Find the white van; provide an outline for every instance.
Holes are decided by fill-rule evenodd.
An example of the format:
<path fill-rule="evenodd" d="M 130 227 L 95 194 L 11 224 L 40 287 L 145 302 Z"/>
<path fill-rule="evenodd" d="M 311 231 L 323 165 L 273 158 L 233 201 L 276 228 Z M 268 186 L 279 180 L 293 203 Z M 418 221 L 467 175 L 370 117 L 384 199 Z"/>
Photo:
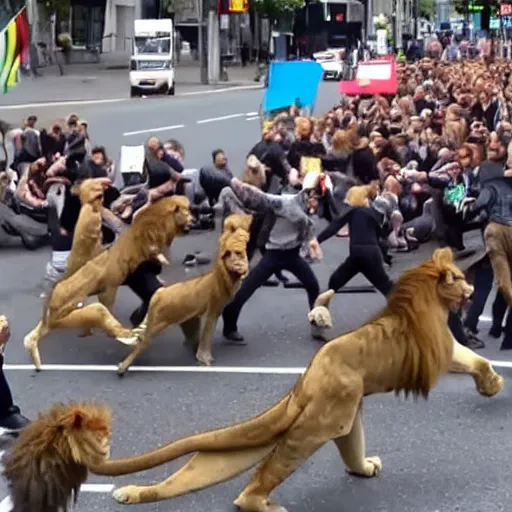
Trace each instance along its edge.
<path fill-rule="evenodd" d="M 157 92 L 161 91 L 171 95 L 175 94 L 174 40 L 174 27 L 171 19 L 136 19 L 134 23 L 134 37 L 129 76 L 130 82 L 130 97 L 142 95 L 145 91 Z"/>

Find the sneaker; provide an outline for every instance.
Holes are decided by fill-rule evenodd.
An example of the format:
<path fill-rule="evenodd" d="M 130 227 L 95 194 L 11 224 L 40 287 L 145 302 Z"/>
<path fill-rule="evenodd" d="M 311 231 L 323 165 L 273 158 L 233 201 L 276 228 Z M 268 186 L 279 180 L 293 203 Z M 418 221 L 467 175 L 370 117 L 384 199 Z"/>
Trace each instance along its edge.
<path fill-rule="evenodd" d="M 232 331 L 230 332 L 224 332 L 223 335 L 226 340 L 232 343 L 241 345 L 245 345 L 247 343 L 246 342 L 243 336 L 237 331 Z"/>
<path fill-rule="evenodd" d="M 196 266 L 198 263 L 196 258 L 195 255 L 191 254 L 187 254 L 184 259 L 182 263 L 184 265 L 189 267 Z"/>
<path fill-rule="evenodd" d="M 311 325 L 311 336 L 314 340 L 322 342 L 327 342 L 328 340 L 326 329 L 321 328 L 316 325 Z"/>
<path fill-rule="evenodd" d="M 485 343 L 481 340 L 470 330 L 466 328 L 465 327 L 464 331 L 467 337 L 467 346 L 472 350 L 480 349 L 485 348 Z"/>
<path fill-rule="evenodd" d="M 201 252 L 199 251 L 195 251 L 193 255 L 198 265 L 207 265 L 211 263 L 211 258 L 210 258 Z"/>
<path fill-rule="evenodd" d="M 4 432 L 1 433 L 17 432 L 21 430 L 29 424 L 30 424 L 30 420 L 23 416 L 18 406 L 13 405 L 8 409 L 7 413 L 4 417 L 0 418 L 0 427 Z"/>

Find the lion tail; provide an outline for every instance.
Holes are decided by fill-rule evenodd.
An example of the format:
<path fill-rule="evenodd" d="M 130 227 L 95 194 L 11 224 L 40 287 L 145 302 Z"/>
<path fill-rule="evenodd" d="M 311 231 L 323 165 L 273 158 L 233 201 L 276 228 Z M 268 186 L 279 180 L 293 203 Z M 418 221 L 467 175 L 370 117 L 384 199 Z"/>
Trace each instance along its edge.
<path fill-rule="evenodd" d="M 201 490 L 232 479 L 250 469 L 270 454 L 276 445 L 276 440 L 271 443 L 258 447 L 241 450 L 214 452 L 198 452 L 181 468 L 168 478 L 165 483 L 165 499 L 171 498 Z"/>
<path fill-rule="evenodd" d="M 255 449 L 275 444 L 277 437 L 287 430 L 300 414 L 301 409 L 292 398 L 290 393 L 285 398 L 260 415 L 247 421 L 232 426 L 195 435 L 181 439 L 149 452 L 135 457 L 113 460 L 108 460 L 94 467 L 89 467 L 90 471 L 98 475 L 107 476 L 119 476 L 154 468 L 190 453 L 200 452 L 200 460 L 216 461 L 238 460 L 238 469 L 234 465 L 232 471 L 228 468 L 218 476 L 222 481 L 231 478 L 244 471 L 256 463 L 264 456 L 254 455 L 261 452 Z M 192 469 L 185 470 L 190 463 L 179 474 L 189 475 Z M 204 452 L 213 452 L 217 454 L 217 458 L 212 456 L 208 458 Z M 205 479 L 215 484 L 217 476 L 212 476 Z M 248 460 L 258 459 L 246 467 Z M 250 454 L 243 455 L 248 449 Z M 238 459 L 235 452 L 239 451 Z M 205 482 L 204 486 L 211 485 Z"/>

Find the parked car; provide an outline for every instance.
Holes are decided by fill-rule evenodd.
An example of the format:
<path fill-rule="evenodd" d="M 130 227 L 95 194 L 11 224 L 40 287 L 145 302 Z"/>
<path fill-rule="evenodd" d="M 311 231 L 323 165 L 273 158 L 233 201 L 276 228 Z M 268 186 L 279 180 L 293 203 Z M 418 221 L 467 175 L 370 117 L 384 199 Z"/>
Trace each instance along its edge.
<path fill-rule="evenodd" d="M 341 80 L 343 76 L 344 65 L 343 54 L 343 49 L 327 49 L 327 50 L 313 54 L 313 58 L 321 65 L 324 71 L 323 78 L 325 80 L 333 79 L 334 80 Z"/>

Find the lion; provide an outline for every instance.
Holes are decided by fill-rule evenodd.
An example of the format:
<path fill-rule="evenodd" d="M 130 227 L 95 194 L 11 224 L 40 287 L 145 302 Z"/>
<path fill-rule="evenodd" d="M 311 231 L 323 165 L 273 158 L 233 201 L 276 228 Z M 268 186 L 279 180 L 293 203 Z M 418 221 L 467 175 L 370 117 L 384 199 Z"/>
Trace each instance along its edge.
<path fill-rule="evenodd" d="M 118 366 L 118 375 L 123 376 L 137 357 L 149 347 L 152 338 L 171 325 L 179 324 L 184 334 L 186 343 L 197 348 L 196 359 L 204 365 L 210 365 L 213 361 L 211 350 L 211 343 L 218 319 L 224 307 L 235 295 L 248 271 L 249 265 L 246 251 L 252 215 L 235 214 L 227 217 L 224 222 L 223 231 L 219 243 L 219 249 L 215 264 L 211 271 L 201 276 L 182 282 L 163 287 L 156 291 L 151 299 L 146 318 L 133 332 L 140 336 L 132 351 Z M 201 330 L 201 319 L 204 323 Z"/>
<path fill-rule="evenodd" d="M 41 416 L 21 435 L 7 464 L 9 482 L 16 482 L 18 497 L 29 496 L 33 484 L 38 496 L 46 495 L 55 487 L 65 490 L 63 483 L 58 487 L 59 479 L 68 478 L 62 468 L 80 465 L 96 475 L 120 476 L 156 467 L 190 453 L 195 453 L 183 467 L 162 483 L 145 487 L 127 486 L 115 490 L 113 496 L 120 503 L 129 504 L 154 502 L 200 490 L 231 479 L 264 460 L 252 480 L 234 503 L 244 512 L 285 512 L 284 508 L 269 502 L 269 494 L 325 443 L 333 439 L 349 473 L 372 478 L 383 469 L 380 457 L 366 457 L 362 410 L 363 397 L 373 394 L 391 392 L 427 397 L 442 375 L 449 370 L 471 374 L 475 379 L 478 391 L 485 396 L 494 396 L 503 389 L 503 379 L 493 369 L 488 361 L 454 340 L 447 326 L 448 313 L 461 307 L 473 292 L 459 268 L 454 265 L 451 249 L 437 249 L 430 260 L 406 272 L 398 281 L 383 311 L 358 329 L 343 335 L 324 345 L 314 357 L 306 371 L 287 395 L 261 415 L 232 426 L 184 438 L 142 455 L 125 459 L 107 460 L 105 454 L 110 436 L 108 417 L 103 429 L 80 434 L 92 421 L 79 421 L 71 437 L 61 423 L 44 420 L 48 415 Z M 330 326 L 329 302 L 335 293 L 330 290 L 318 297 L 314 308 L 308 315 L 310 321 L 322 326 Z M 78 407 L 72 404 L 60 415 L 75 426 L 74 414 L 86 418 L 88 406 Z M 51 437 L 59 448 L 35 451 L 41 442 Z M 43 510 L 34 505 L 29 512 L 54 512 L 54 509 Z M 43 467 L 46 473 L 44 478 L 34 472 Z M 74 489 L 67 483 L 68 497 Z"/>
<path fill-rule="evenodd" d="M 73 234 L 73 239 L 71 251 L 68 259 L 66 272 L 63 277 L 64 279 L 70 276 L 96 255 L 100 251 L 102 244 L 102 217 L 104 193 L 105 189 L 111 185 L 111 180 L 107 178 L 97 178 L 93 179 L 87 179 L 80 183 L 73 192 L 78 193 L 81 203 L 80 213 Z"/>
<path fill-rule="evenodd" d="M 380 184 L 379 180 L 372 180 L 369 184 L 365 185 L 360 185 L 352 186 L 347 192 L 344 202 L 349 205 L 355 208 L 360 207 L 370 207 L 370 201 L 374 200 L 377 196 L 380 190 Z"/>
<path fill-rule="evenodd" d="M 112 495 L 118 502 L 128 504 L 155 502 L 202 489 L 233 478 L 264 460 L 247 487 L 234 502 L 243 512 L 284 512 L 284 508 L 269 502 L 270 493 L 294 472 L 299 466 L 328 441 L 334 441 L 349 473 L 372 478 L 382 470 L 381 458 L 366 456 L 361 411 L 363 398 L 368 395 L 393 391 L 416 397 L 427 397 L 442 375 L 451 370 L 472 374 L 481 395 L 494 396 L 503 389 L 503 378 L 496 373 L 488 361 L 455 341 L 447 325 L 449 311 L 459 310 L 474 292 L 459 268 L 454 264 L 452 250 L 446 248 L 436 250 L 431 259 L 405 273 L 397 282 L 384 309 L 360 328 L 339 337 L 324 345 L 314 357 L 306 371 L 287 395 L 263 414 L 236 425 L 184 438 L 139 456 L 102 462 L 88 468 L 95 474 L 107 476 L 123 475 L 153 468 L 190 453 L 196 453 L 185 466 L 163 482 L 145 487 L 129 486 L 116 489 Z M 310 322 L 318 322 L 328 314 L 327 305 L 334 292 L 330 290 L 320 296 L 309 316 Z"/>
<path fill-rule="evenodd" d="M 132 224 L 109 248 L 102 251 L 68 278 L 58 282 L 46 300 L 41 321 L 24 339 L 24 347 L 30 354 L 36 370 L 41 370 L 41 360 L 38 346 L 41 339 L 54 329 L 63 328 L 102 329 L 111 337 L 122 340 L 134 340 L 131 329 L 124 328 L 110 312 L 114 303 L 118 288 L 139 265 L 148 260 L 157 259 L 164 264 L 168 264 L 168 260 L 163 254 L 173 241 L 192 221 L 188 198 L 181 196 L 173 196 L 159 200 L 137 217 Z M 90 295 L 98 295 L 99 302 L 77 308 L 78 304 L 83 303 Z"/>
<path fill-rule="evenodd" d="M 107 406 L 84 403 L 59 404 L 54 405 L 48 412 L 42 414 L 24 429 L 3 461 L 4 469 L 3 474 L 8 483 L 14 512 L 54 512 L 67 511 L 70 501 L 76 502 L 82 484 L 88 479 L 88 466 L 101 463 L 109 457 L 111 432 L 111 410 Z"/>

